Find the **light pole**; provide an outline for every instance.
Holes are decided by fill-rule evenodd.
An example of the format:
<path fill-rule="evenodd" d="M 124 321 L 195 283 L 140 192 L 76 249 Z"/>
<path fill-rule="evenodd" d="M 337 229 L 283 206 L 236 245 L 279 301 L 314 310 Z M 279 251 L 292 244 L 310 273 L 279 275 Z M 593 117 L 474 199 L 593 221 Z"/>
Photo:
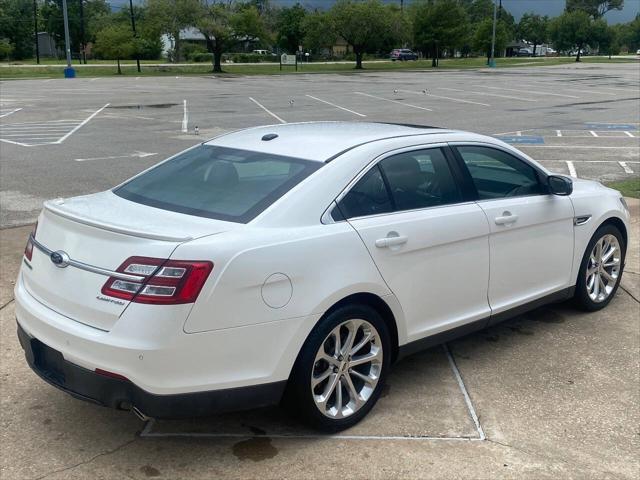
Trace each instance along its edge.
<path fill-rule="evenodd" d="M 494 56 L 495 52 L 496 26 L 497 16 L 497 5 L 496 0 L 493 1 L 494 5 L 493 21 L 492 36 L 491 49 L 489 63 L 489 67 L 494 68 L 496 65 Z"/>
<path fill-rule="evenodd" d="M 134 13 L 132 2 L 132 0 L 129 0 L 130 10 L 131 21 L 134 40 L 134 42 L 137 37 L 137 34 L 136 29 Z M 136 49 L 136 54 L 137 72 L 141 72 L 140 62 L 137 41 L 135 45 Z"/>
<path fill-rule="evenodd" d="M 33 8 L 34 24 L 35 46 L 36 58 L 37 64 L 40 64 L 39 46 L 38 39 L 38 30 L 37 7 L 37 0 L 33 0 Z"/>
<path fill-rule="evenodd" d="M 71 53 L 70 42 L 69 27 L 67 5 L 67 0 L 62 0 L 63 8 L 64 31 L 65 35 L 65 48 L 66 52 L 67 66 L 64 70 L 64 74 L 65 78 L 75 78 L 75 71 L 71 65 Z"/>
<path fill-rule="evenodd" d="M 81 57 L 82 55 L 81 62 L 86 64 L 86 51 L 85 36 L 84 21 L 84 17 L 83 6 L 84 0 L 79 0 L 80 27 L 80 37 Z"/>

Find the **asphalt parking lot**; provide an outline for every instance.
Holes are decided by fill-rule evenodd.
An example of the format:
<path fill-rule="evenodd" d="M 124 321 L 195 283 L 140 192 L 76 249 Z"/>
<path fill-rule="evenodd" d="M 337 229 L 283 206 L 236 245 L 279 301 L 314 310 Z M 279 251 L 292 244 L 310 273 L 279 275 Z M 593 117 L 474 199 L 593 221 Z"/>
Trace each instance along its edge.
<path fill-rule="evenodd" d="M 358 426 L 334 436 L 319 435 L 302 427 L 277 408 L 193 420 L 141 422 L 132 413 L 113 411 L 75 400 L 43 383 L 26 366 L 16 335 L 11 289 L 30 227 L 43 200 L 94 192 L 108 188 L 173 153 L 224 131 L 260 124 L 317 120 L 357 120 L 424 124 L 464 129 L 502 137 L 554 170 L 577 177 L 611 181 L 640 174 L 639 68 L 633 64 L 610 66 L 593 64 L 529 69 L 255 77 L 194 77 L 59 79 L 0 82 L 0 305 L 1 475 L 2 479 L 71 478 L 328 478 L 637 478 L 639 473 L 640 421 L 640 230 L 638 201 L 631 201 L 634 222 L 623 286 L 607 310 L 586 315 L 567 304 L 548 306 L 503 324 L 409 358 L 395 366 L 382 399 L 369 417 Z"/>

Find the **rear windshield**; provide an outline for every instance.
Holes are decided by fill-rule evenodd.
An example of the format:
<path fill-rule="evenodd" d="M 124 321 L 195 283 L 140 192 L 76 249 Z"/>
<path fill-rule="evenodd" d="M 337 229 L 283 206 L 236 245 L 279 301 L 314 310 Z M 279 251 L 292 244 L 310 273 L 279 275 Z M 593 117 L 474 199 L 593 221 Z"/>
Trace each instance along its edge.
<path fill-rule="evenodd" d="M 275 155 L 206 145 L 199 145 L 161 164 L 115 189 L 114 193 L 121 197 L 138 203 L 176 212 L 234 222 L 247 223 L 258 215 L 293 187 L 323 165 L 322 163 Z"/>

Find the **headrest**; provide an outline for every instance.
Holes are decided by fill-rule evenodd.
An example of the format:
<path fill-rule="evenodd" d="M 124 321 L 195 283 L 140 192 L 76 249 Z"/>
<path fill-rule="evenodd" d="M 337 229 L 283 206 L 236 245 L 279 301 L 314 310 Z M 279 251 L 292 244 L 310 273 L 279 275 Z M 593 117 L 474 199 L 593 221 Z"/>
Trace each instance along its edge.
<path fill-rule="evenodd" d="M 235 166 L 230 162 L 219 160 L 212 163 L 208 168 L 204 176 L 204 181 L 214 187 L 231 187 L 237 185 L 239 181 L 239 177 Z"/>

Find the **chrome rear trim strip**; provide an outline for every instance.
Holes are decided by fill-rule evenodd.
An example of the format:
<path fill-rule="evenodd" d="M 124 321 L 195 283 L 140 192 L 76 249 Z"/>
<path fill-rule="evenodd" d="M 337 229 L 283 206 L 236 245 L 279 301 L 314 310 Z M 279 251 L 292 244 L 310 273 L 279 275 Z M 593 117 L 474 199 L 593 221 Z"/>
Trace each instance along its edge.
<path fill-rule="evenodd" d="M 141 282 L 146 277 L 142 276 L 128 274 L 114 271 L 91 265 L 69 258 L 68 262 L 68 266 L 70 266 L 86 271 L 109 277 L 112 277 L 123 280 L 127 280 L 137 282 Z M 29 238 L 30 240 L 36 248 L 49 257 L 55 252 L 48 248 L 34 238 L 32 233 Z"/>

